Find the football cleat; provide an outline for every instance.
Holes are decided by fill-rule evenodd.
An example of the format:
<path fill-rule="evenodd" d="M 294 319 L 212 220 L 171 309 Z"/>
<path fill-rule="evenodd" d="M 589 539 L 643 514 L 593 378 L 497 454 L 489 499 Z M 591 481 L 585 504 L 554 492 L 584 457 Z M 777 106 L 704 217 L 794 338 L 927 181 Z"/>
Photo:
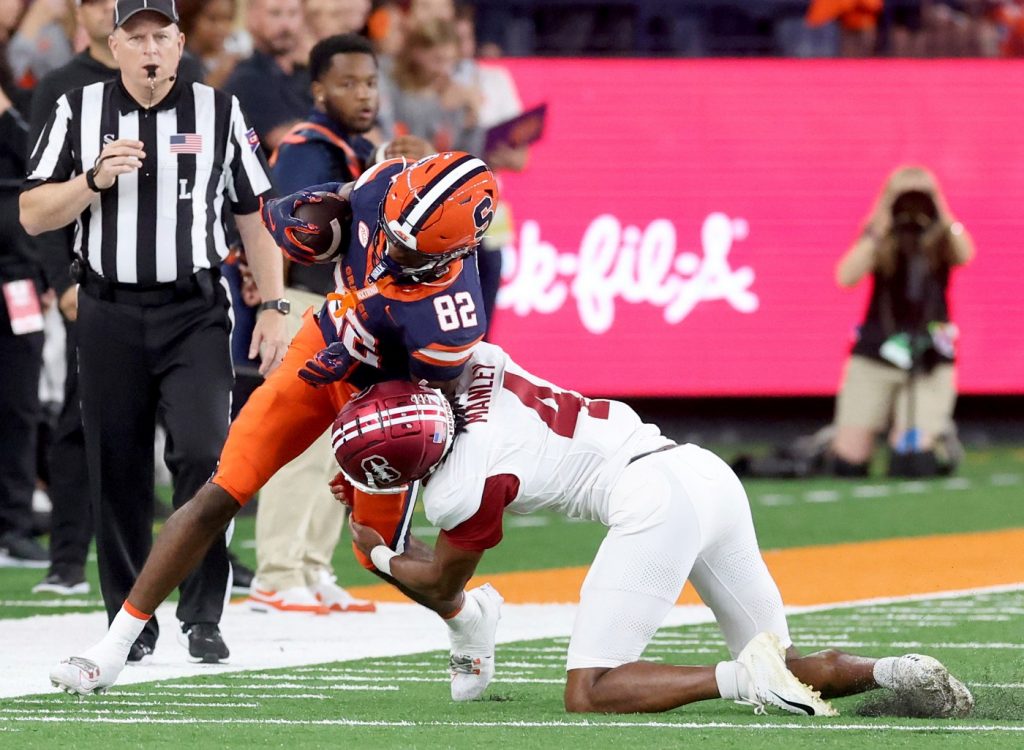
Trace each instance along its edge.
<path fill-rule="evenodd" d="M 84 696 L 104 693 L 108 687 L 115 683 L 124 665 L 113 659 L 102 660 L 94 656 L 90 658 L 74 656 L 62 661 L 50 671 L 50 681 L 53 686 L 70 694 Z"/>
<path fill-rule="evenodd" d="M 127 664 L 132 665 L 144 665 L 150 663 L 154 648 L 140 640 L 136 640 L 129 650 L 127 658 Z"/>
<path fill-rule="evenodd" d="M 90 593 L 90 584 L 84 578 L 83 574 L 70 574 L 59 572 L 52 572 L 32 588 L 32 593 L 50 593 L 63 596 L 82 595 Z"/>
<path fill-rule="evenodd" d="M 754 706 L 755 714 L 764 715 L 768 704 L 790 713 L 809 716 L 837 716 L 838 712 L 813 689 L 799 681 L 788 669 L 785 662 L 785 651 L 775 633 L 762 632 L 753 638 L 740 653 L 736 660 L 746 672 L 745 689 L 741 678 L 741 700 L 736 702 Z"/>
<path fill-rule="evenodd" d="M 958 717 L 966 717 L 973 711 L 975 703 L 973 695 L 966 685 L 957 678 L 949 674 L 948 681 L 949 687 L 953 693 L 954 697 L 954 708 L 951 716 Z"/>
<path fill-rule="evenodd" d="M 968 715 L 974 706 L 974 699 L 969 689 L 959 680 L 951 675 L 945 666 L 932 657 L 916 654 L 908 654 L 898 658 L 893 668 L 892 679 L 892 688 L 911 716 L 922 718 L 938 718 L 961 717 Z"/>
<path fill-rule="evenodd" d="M 356 598 L 343 588 L 337 585 L 335 576 L 326 570 L 321 569 L 318 574 L 318 580 L 309 587 L 316 599 L 331 612 L 376 612 L 376 604 L 372 601 Z"/>
<path fill-rule="evenodd" d="M 180 632 L 178 636 L 180 643 L 188 649 L 189 661 L 196 663 L 211 664 L 226 663 L 230 655 L 229 650 L 222 637 L 218 625 L 211 623 L 200 623 L 188 624 L 182 623 Z"/>
<path fill-rule="evenodd" d="M 259 612 L 272 612 L 307 613 L 323 615 L 330 613 L 330 608 L 320 601 L 308 587 L 300 586 L 277 591 L 265 588 L 255 579 L 251 587 L 247 604 L 251 610 Z"/>
<path fill-rule="evenodd" d="M 465 595 L 474 599 L 480 607 L 481 617 L 469 632 L 461 633 L 449 630 L 451 649 L 449 666 L 451 678 L 451 696 L 454 701 L 470 701 L 480 697 L 493 679 L 495 672 L 495 638 L 503 598 L 489 583 L 468 591 Z"/>

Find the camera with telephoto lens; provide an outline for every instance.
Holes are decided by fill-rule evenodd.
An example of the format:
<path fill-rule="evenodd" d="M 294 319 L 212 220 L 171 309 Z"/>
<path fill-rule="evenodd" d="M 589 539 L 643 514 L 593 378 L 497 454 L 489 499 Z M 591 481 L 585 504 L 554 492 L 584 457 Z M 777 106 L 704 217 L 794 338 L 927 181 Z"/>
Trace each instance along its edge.
<path fill-rule="evenodd" d="M 909 190 L 902 193 L 893 201 L 891 210 L 893 230 L 897 232 L 906 232 L 916 234 L 923 234 L 939 220 L 939 212 L 934 198 L 930 193 L 918 190 Z"/>

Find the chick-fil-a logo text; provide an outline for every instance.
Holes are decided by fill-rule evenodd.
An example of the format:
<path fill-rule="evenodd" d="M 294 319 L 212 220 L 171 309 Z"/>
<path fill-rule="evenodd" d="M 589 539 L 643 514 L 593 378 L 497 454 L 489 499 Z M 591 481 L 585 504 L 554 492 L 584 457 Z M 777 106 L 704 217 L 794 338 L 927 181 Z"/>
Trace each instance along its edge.
<path fill-rule="evenodd" d="M 560 253 L 553 245 L 541 239 L 541 230 L 537 221 L 523 221 L 516 247 L 505 250 L 502 288 L 496 304 L 523 317 L 534 312 L 548 314 L 559 311 L 571 295 L 575 300 L 581 323 L 590 333 L 603 334 L 614 325 L 617 301 L 649 304 L 662 308 L 664 320 L 672 326 L 683 321 L 699 303 L 723 300 L 739 313 L 754 313 L 759 307 L 758 297 L 751 289 L 756 276 L 749 266 L 732 269 L 728 257 L 734 243 L 747 237 L 749 229 L 746 221 L 717 211 L 706 216 L 701 229 L 700 252 L 679 251 L 675 226 L 667 219 L 652 220 L 645 229 L 623 224 L 614 216 L 606 214 L 594 218 L 583 235 L 578 253 Z"/>

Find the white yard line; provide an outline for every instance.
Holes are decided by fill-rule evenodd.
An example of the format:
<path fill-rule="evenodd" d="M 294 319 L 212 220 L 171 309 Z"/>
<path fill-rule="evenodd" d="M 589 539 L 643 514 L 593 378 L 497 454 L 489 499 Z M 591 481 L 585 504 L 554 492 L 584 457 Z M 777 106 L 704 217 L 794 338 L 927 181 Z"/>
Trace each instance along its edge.
<path fill-rule="evenodd" d="M 574 721 L 465 721 L 429 722 L 345 719 L 319 719 L 311 720 L 274 718 L 262 719 L 233 718 L 211 719 L 188 717 L 178 718 L 156 714 L 141 714 L 123 718 L 114 716 L 81 716 L 78 708 L 65 711 L 55 710 L 35 716 L 14 716 L 4 717 L 7 721 L 18 722 L 127 724 L 192 725 L 208 724 L 262 726 L 316 726 L 406 728 L 426 728 L 441 727 L 487 729 L 519 729 L 578 728 L 590 730 L 597 728 L 636 729 L 679 729 L 756 731 L 773 730 L 796 730 L 834 732 L 864 731 L 875 732 L 882 731 L 942 733 L 956 733 L 988 731 L 1016 733 L 1024 732 L 1024 725 L 972 724 L 828 723 L 828 720 L 809 719 L 804 723 L 785 721 L 774 722 L 764 721 L 751 723 L 727 722 L 616 721 L 591 719 Z"/>
<path fill-rule="evenodd" d="M 813 490 L 804 491 L 796 495 L 780 493 L 751 494 L 752 501 L 765 506 L 790 505 L 797 501 L 807 503 L 824 503 L 889 497 L 895 494 L 921 494 L 932 490 L 959 491 L 971 489 L 974 485 L 971 479 L 963 477 L 955 477 L 939 481 L 906 481 L 883 484 L 870 484 L 856 485 L 850 488 Z M 994 486 L 1012 486 L 1022 482 L 1022 475 L 1014 473 L 994 474 L 987 481 Z"/>
<path fill-rule="evenodd" d="M 412 654 L 449 648 L 446 630 L 435 615 L 416 605 L 381 603 L 376 614 L 334 614 L 327 616 L 252 613 L 242 604 L 229 605 L 220 624 L 232 653 L 229 665 L 201 665 L 188 663 L 184 648 L 177 643 L 174 605 L 163 605 L 157 614 L 162 633 L 150 664 L 126 667 L 117 683 L 123 685 L 202 675 L 293 667 L 359 659 Z M 106 627 L 106 614 L 96 612 L 36 616 L 18 619 L 0 619 L 0 642 L 15 646 L 4 650 L 4 661 L 0 676 L 0 698 L 52 692 L 47 672 L 59 659 L 85 650 L 102 636 Z M 577 606 L 567 605 L 504 605 L 498 633 L 498 643 L 569 635 Z M 666 622 L 667 626 L 712 621 L 711 612 L 702 606 L 677 607 Z M 316 685 L 317 690 L 373 690 L 383 686 Z"/>
<path fill-rule="evenodd" d="M 376 614 L 336 614 L 328 616 L 253 613 L 240 604 L 227 607 L 221 626 L 233 654 L 229 665 L 197 665 L 186 662 L 184 649 L 176 643 L 174 605 L 166 605 L 157 610 L 163 633 L 150 664 L 125 668 L 117 684 L 124 685 L 203 675 L 306 666 L 376 657 L 402 656 L 449 648 L 446 631 L 435 615 L 415 605 L 382 603 Z M 101 637 L 106 627 L 105 614 L 96 612 L 33 616 L 28 618 L 0 620 L 0 643 L 8 644 L 0 677 L 0 698 L 52 692 L 47 671 L 60 658 L 83 651 Z M 577 606 L 563 605 L 504 605 L 498 632 L 498 643 L 569 636 Z M 788 609 L 791 614 L 905 602 L 949 599 L 969 595 L 1024 590 L 1024 584 L 919 595 L 892 597 Z M 385 686 L 342 684 L 363 681 L 335 667 L 336 675 L 324 675 L 331 684 L 315 684 L 292 675 L 278 690 L 301 689 L 306 691 L 369 690 Z M 714 622 L 710 610 L 701 606 L 675 607 L 663 625 L 667 627 Z M 525 649 L 533 660 L 546 658 L 542 653 L 551 652 L 552 662 L 564 659 L 564 645 Z M 1024 648 L 1022 644 L 980 644 L 966 643 L 926 644 L 946 648 Z M 252 685 L 232 685 L 230 689 L 267 689 L 259 675 L 253 675 Z M 230 688 L 197 683 L 195 689 L 208 690 Z M 499 671 L 498 681 L 516 682 L 524 678 L 511 677 L 503 681 Z"/>

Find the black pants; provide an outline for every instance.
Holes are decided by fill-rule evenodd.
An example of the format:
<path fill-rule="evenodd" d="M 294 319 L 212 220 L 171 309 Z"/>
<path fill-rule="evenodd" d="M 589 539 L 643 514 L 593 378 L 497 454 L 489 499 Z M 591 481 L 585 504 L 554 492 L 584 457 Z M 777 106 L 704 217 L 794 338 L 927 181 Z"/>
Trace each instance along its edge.
<path fill-rule="evenodd" d="M 50 452 L 51 472 L 49 490 L 52 505 L 50 546 L 51 572 L 78 578 L 83 574 L 93 529 L 84 436 L 80 403 L 77 346 L 77 323 L 65 321 L 66 339 L 66 375 L 63 406 L 55 427 Z"/>
<path fill-rule="evenodd" d="M 38 394 L 44 337 L 41 332 L 19 335 L 14 335 L 11 329 L 6 304 L 0 295 L 0 536 L 29 537 L 32 529 L 32 498 L 36 482 L 36 441 L 40 412 Z"/>
<path fill-rule="evenodd" d="M 84 289 L 79 299 L 78 327 L 80 394 L 96 534 L 101 589 L 110 621 L 118 613 L 152 546 L 154 468 L 153 451 L 155 425 L 158 418 L 168 431 L 166 459 L 174 480 L 173 502 L 176 509 L 189 500 L 211 477 L 227 434 L 232 383 L 226 291 L 216 284 L 211 299 L 197 296 L 154 306 L 141 306 L 97 299 Z M 218 537 L 199 566 L 182 582 L 177 615 L 183 623 L 218 623 L 231 577 L 224 536 Z M 159 633 L 155 617 L 150 619 L 140 639 L 153 646 Z"/>

